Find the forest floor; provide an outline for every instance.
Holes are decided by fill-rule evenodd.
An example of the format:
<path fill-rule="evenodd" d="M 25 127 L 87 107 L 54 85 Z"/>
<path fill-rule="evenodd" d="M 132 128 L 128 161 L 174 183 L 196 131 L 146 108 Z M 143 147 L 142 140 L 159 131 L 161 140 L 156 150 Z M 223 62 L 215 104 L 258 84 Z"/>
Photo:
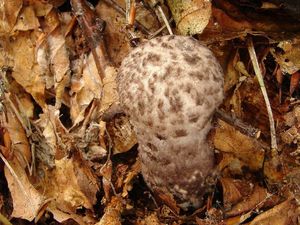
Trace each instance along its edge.
<path fill-rule="evenodd" d="M 109 0 L 93 1 L 94 7 L 87 5 L 85 0 L 47 0 L 4 0 L 0 5 L 0 93 L 1 101 L 0 158 L 0 223 L 5 224 L 127 224 L 148 225 L 171 224 L 191 224 L 204 225 L 208 224 L 289 225 L 300 223 L 300 74 L 300 7 L 298 1 L 226 1 L 222 0 L 206 1 L 183 1 L 186 5 L 176 5 L 176 1 L 136 1 L 132 1 L 126 9 L 124 0 Z M 217 111 L 213 121 L 214 126 L 208 138 L 215 153 L 219 176 L 213 192 L 205 197 L 205 203 L 202 208 L 183 211 L 170 196 L 159 200 L 145 183 L 141 175 L 136 136 L 128 117 L 117 110 L 118 98 L 115 79 L 122 60 L 139 43 L 158 36 L 167 35 L 171 31 L 178 35 L 191 35 L 212 50 L 224 69 L 224 101 Z M 196 31 L 188 26 L 199 23 L 202 31 Z M 164 15 L 169 23 L 164 22 Z"/>

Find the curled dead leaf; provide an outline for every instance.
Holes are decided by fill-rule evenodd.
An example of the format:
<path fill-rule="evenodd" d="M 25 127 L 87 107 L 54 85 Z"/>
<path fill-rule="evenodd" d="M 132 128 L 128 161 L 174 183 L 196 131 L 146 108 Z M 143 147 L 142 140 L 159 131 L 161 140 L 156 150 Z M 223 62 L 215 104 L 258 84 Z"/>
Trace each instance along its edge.
<path fill-rule="evenodd" d="M 192 1 L 176 0 L 174 1 L 168 0 L 168 4 L 175 20 L 179 33 L 183 35 L 188 35 L 201 34 L 204 29 L 208 23 L 210 19 L 212 11 L 211 10 L 211 5 L 210 1 L 200 0 Z"/>
<path fill-rule="evenodd" d="M 258 170 L 262 168 L 264 160 L 264 150 L 260 143 L 254 138 L 249 137 L 236 130 L 234 127 L 228 124 L 223 121 L 219 120 L 219 126 L 216 128 L 215 135 L 213 142 L 215 147 L 221 151 L 234 154 L 234 156 L 242 161 L 247 166 L 252 170 Z"/>

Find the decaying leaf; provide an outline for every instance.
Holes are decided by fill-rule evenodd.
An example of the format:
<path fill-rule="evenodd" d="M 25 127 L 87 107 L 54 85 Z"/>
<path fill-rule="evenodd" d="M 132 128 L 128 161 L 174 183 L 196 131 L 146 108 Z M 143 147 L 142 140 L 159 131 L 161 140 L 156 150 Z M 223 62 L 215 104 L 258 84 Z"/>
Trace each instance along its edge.
<path fill-rule="evenodd" d="M 1 14 L 0 23 L 0 36 L 4 36 L 5 34 L 9 34 L 10 32 L 13 28 L 17 20 L 17 18 L 21 9 L 22 9 L 23 1 L 21 0 L 12 0 L 8 1 L 2 1 L 0 5 L 0 16 Z"/>
<path fill-rule="evenodd" d="M 15 25 L 13 29 L 15 31 L 24 31 L 33 30 L 37 29 L 40 25 L 38 20 L 35 14 L 34 10 L 32 6 L 26 6 L 28 7 L 23 7 L 18 17 L 17 23 Z"/>
<path fill-rule="evenodd" d="M 40 75 L 41 73 L 40 67 L 37 63 L 35 56 L 35 41 L 32 37 L 30 32 L 21 32 L 14 40 L 10 42 L 11 50 L 11 54 L 15 56 L 14 59 L 14 65 L 13 69 L 12 76 L 28 93 L 32 95 L 36 102 L 43 108 L 45 108 L 45 84 Z"/>
<path fill-rule="evenodd" d="M 162 225 L 162 223 L 160 223 L 160 222 L 156 214 L 157 213 L 153 213 L 147 216 L 142 220 L 137 222 L 137 225 Z"/>
<path fill-rule="evenodd" d="M 140 162 L 138 159 L 135 164 L 134 164 L 129 172 L 128 172 L 124 181 L 124 184 L 122 193 L 122 197 L 124 198 L 128 196 L 128 192 L 131 191 L 132 187 L 132 185 L 131 183 L 134 177 L 136 177 L 139 172 L 140 174 L 141 166 Z"/>
<path fill-rule="evenodd" d="M 248 224 L 251 225 L 260 225 L 279 224 L 297 224 L 299 220 L 300 209 L 298 205 L 295 200 L 296 199 L 289 199 L 284 202 L 263 213 L 258 216 L 252 221 Z"/>
<path fill-rule="evenodd" d="M 100 221 L 94 225 L 111 225 L 109 224 L 121 225 L 121 212 L 123 209 L 122 203 L 121 199 L 117 197 L 113 197 L 109 205 L 106 207 L 105 212 Z"/>
<path fill-rule="evenodd" d="M 11 107 L 8 107 L 7 109 L 6 118 L 7 116 L 7 121 L 4 125 L 8 132 L 11 141 L 11 145 L 10 147 L 13 155 L 18 158 L 19 161 L 23 167 L 24 169 L 31 161 L 31 151 L 28 139 L 25 131 L 24 128 L 13 111 Z"/>
<path fill-rule="evenodd" d="M 70 77 L 70 68 L 69 55 L 67 49 L 65 38 L 62 32 L 60 23 L 59 16 L 55 10 L 51 10 L 46 17 L 45 29 L 47 38 L 46 38 L 49 56 L 48 61 L 49 68 L 52 74 L 54 82 L 54 86 L 56 93 L 56 103 L 55 101 L 56 108 L 60 108 L 65 88 L 69 85 Z M 49 90 L 52 86 L 48 86 Z"/>
<path fill-rule="evenodd" d="M 1 0 L 0 5 L 0 108 L 1 117 L 0 138 L 1 161 L 0 170 L 5 176 L 10 195 L 5 191 L 6 181 L 1 182 L 0 207 L 17 223 L 25 223 L 20 218 L 35 222 L 88 225 L 93 224 L 126 224 L 151 225 L 170 224 L 174 225 L 185 224 L 211 225 L 216 224 L 296 224 L 299 220 L 300 109 L 299 104 L 299 18 L 297 1 L 229 1 L 221 0 L 171 1 L 151 0 L 139 1 L 107 0 L 99 1 L 94 7 L 85 0 L 50 0 L 46 1 L 24 0 Z M 221 110 L 229 117 L 223 121 L 219 116 L 214 134 L 209 137 L 215 147 L 219 173 L 219 184 L 203 206 L 194 212 L 181 210 L 176 200 L 168 192 L 150 192 L 140 175 L 140 161 L 138 157 L 136 136 L 129 119 L 120 108 L 116 84 L 118 68 L 125 56 L 138 45 L 156 36 L 161 36 L 173 31 L 185 35 L 191 35 L 212 49 L 223 68 L 225 79 L 224 87 L 225 97 Z M 267 151 L 270 137 L 268 116 L 258 82 L 254 77 L 245 41 L 250 36 L 253 41 L 274 115 L 278 145 L 278 159 L 283 167 L 273 167 L 277 162 L 272 161 L 272 151 Z M 261 130 L 257 136 L 244 132 L 237 119 Z M 167 16 L 164 20 L 159 9 Z M 137 12 L 129 17 L 125 17 L 133 11 Z"/>
<path fill-rule="evenodd" d="M 82 71 L 82 75 L 79 75 L 79 77 L 73 76 L 71 80 L 71 92 L 74 93 L 70 100 L 70 115 L 74 125 L 78 124 L 84 119 L 85 111 L 92 101 L 94 99 L 100 99 L 103 91 L 102 85 L 94 59 L 91 53 L 84 61 L 83 69 L 79 69 L 79 71 Z"/>
<path fill-rule="evenodd" d="M 24 169 L 20 164 L 16 158 L 13 159 L 15 160 L 9 161 L 9 165 L 11 166 L 12 170 L 6 167 L 5 168 L 5 174 L 8 185 L 11 195 L 13 199 L 13 208 L 12 217 L 21 218 L 31 221 L 36 217 L 39 211 L 41 206 L 43 205 L 46 198 L 42 194 L 38 192 L 35 188 L 30 182 Z"/>
<path fill-rule="evenodd" d="M 61 210 L 63 212 L 71 214 L 75 214 L 77 209 L 84 207 L 84 208 L 92 210 L 93 206 L 96 201 L 96 194 L 99 189 L 98 183 L 91 170 L 83 160 L 79 154 L 75 153 L 75 156 L 70 159 L 66 157 L 55 161 L 56 169 L 48 174 L 48 185 L 46 192 L 48 197 L 54 199 L 55 205 L 51 207 Z"/>
<path fill-rule="evenodd" d="M 179 33 L 183 35 L 192 35 L 202 33 L 202 32 L 208 23 L 210 19 L 211 15 L 211 4 L 209 1 L 201 0 L 192 1 L 178 0 L 173 1 L 168 1 L 169 6 L 176 22 Z"/>
<path fill-rule="evenodd" d="M 252 189 L 251 193 L 249 195 L 243 196 L 243 200 L 233 206 L 231 210 L 230 210 L 225 214 L 229 217 L 244 214 L 246 215 L 246 213 L 257 210 L 264 207 L 266 205 L 274 205 L 278 202 L 278 198 L 269 194 L 266 189 L 263 188 L 257 185 L 255 185 Z M 250 212 L 249 217 L 251 214 Z"/>
<path fill-rule="evenodd" d="M 129 122 L 129 118 L 123 115 L 117 117 L 113 120 L 107 123 L 107 129 L 109 133 L 113 143 L 113 150 L 114 154 L 125 152 L 131 149 L 137 142 L 136 135 L 133 129 L 133 125 Z"/>
<path fill-rule="evenodd" d="M 223 121 L 219 121 L 219 125 L 216 129 L 214 140 L 214 146 L 221 151 L 228 153 L 232 153 L 235 157 L 243 162 L 247 166 L 252 170 L 258 170 L 262 168 L 264 159 L 264 149 L 256 139 L 247 136 L 243 134 L 238 131 L 233 127 Z"/>

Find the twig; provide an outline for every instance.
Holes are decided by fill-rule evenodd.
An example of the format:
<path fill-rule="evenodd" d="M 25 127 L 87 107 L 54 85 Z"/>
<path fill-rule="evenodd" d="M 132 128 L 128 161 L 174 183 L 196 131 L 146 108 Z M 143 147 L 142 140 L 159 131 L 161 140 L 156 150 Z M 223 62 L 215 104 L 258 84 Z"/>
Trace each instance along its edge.
<path fill-rule="evenodd" d="M 152 34 L 148 36 L 148 39 L 151 39 L 155 37 L 160 33 L 167 27 L 165 23 L 164 25 Z M 169 23 L 173 22 L 174 19 L 172 18 L 167 22 Z"/>
<path fill-rule="evenodd" d="M 108 4 L 113 7 L 116 11 L 120 13 L 121 15 L 126 16 L 126 14 L 125 10 L 121 7 L 113 0 L 104 0 L 102 1 L 106 3 L 107 4 Z M 143 33 L 147 35 L 151 35 L 151 33 L 147 28 L 137 21 L 135 19 L 134 25 Z"/>
<path fill-rule="evenodd" d="M 159 11 L 166 26 L 168 30 L 170 35 L 173 35 L 173 32 L 165 15 L 161 7 L 161 6 L 158 5 L 157 7 Z"/>
<path fill-rule="evenodd" d="M 216 117 L 235 127 L 242 133 L 250 137 L 253 137 L 258 138 L 261 131 L 245 123 L 237 118 L 231 116 L 221 110 L 217 109 L 215 113 L 215 117 Z"/>
<path fill-rule="evenodd" d="M 99 18 L 93 9 L 87 4 L 86 0 L 71 0 L 72 11 L 73 11 L 83 32 L 83 34 L 91 50 L 102 84 L 105 76 L 105 67 L 110 64 L 104 41 L 105 21 Z"/>
<path fill-rule="evenodd" d="M 131 4 L 131 0 L 125 0 L 125 19 L 127 24 L 128 24 L 130 13 Z"/>
<path fill-rule="evenodd" d="M 130 2 L 130 6 L 128 19 L 127 22 L 129 26 L 133 26 L 135 21 L 136 15 L 136 7 L 135 0 L 131 0 Z"/>
<path fill-rule="evenodd" d="M 248 50 L 252 63 L 254 70 L 260 86 L 265 102 L 268 114 L 270 126 L 271 142 L 271 149 L 273 153 L 276 152 L 277 152 L 278 148 L 276 138 L 276 133 L 274 120 L 270 102 L 268 97 L 266 89 L 264 83 L 263 78 L 259 65 L 254 47 L 253 43 L 252 38 L 249 38 L 248 41 Z"/>

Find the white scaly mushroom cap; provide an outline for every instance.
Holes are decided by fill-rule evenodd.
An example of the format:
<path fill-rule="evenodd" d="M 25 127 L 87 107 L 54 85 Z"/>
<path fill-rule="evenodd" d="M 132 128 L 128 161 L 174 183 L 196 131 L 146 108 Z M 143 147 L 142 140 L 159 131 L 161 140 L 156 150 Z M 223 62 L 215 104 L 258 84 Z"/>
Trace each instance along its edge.
<path fill-rule="evenodd" d="M 142 164 L 142 173 L 146 182 L 152 190 L 167 191 L 173 194 L 183 206 L 191 205 L 198 207 L 201 203 L 202 197 L 205 191 L 205 178 L 212 173 L 214 166 L 214 156 L 206 141 L 206 137 L 211 127 L 211 118 L 215 110 L 221 103 L 223 99 L 223 73 L 220 65 L 210 50 L 191 37 L 179 36 L 172 35 L 155 38 L 134 49 L 123 61 L 118 73 L 118 90 L 121 104 L 135 128 L 139 145 L 139 154 Z"/>

